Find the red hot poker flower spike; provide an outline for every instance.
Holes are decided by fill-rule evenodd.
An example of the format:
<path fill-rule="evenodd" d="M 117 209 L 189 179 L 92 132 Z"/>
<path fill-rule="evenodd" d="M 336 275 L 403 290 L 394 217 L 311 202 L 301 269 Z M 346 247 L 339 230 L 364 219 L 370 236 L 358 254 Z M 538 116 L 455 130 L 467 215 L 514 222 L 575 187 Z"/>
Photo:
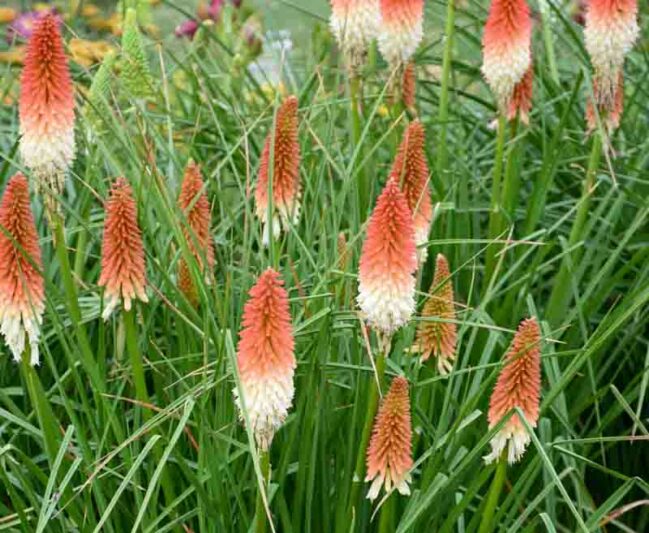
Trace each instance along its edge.
<path fill-rule="evenodd" d="M 379 0 L 331 0 L 331 11 L 330 26 L 339 47 L 346 56 L 349 66 L 354 73 L 363 63 L 372 40 L 376 37 L 380 21 Z"/>
<path fill-rule="evenodd" d="M 415 240 L 418 250 L 419 263 L 423 264 L 427 257 L 427 249 L 420 247 L 427 243 L 432 220 L 433 212 L 429 182 L 429 171 L 425 151 L 425 130 L 420 121 L 416 120 L 409 125 L 405 132 L 391 171 L 391 177 L 397 180 L 400 184 L 414 218 Z"/>
<path fill-rule="evenodd" d="M 16 361 L 20 362 L 25 346 L 26 335 L 31 349 L 31 365 L 39 364 L 39 339 L 45 299 L 41 254 L 36 226 L 30 206 L 28 184 L 26 178 L 19 173 L 10 179 L 0 205 L 0 329 Z"/>
<path fill-rule="evenodd" d="M 444 376 L 452 370 L 456 354 L 457 334 L 457 327 L 454 322 L 456 317 L 454 305 L 454 298 L 453 289 L 448 262 L 444 255 L 438 254 L 436 261 L 436 269 L 429 296 L 423 308 L 422 315 L 424 319 L 435 319 L 435 321 L 423 320 L 419 323 L 416 340 L 412 351 L 422 352 L 422 361 L 426 361 L 431 355 L 437 358 L 438 371 Z"/>
<path fill-rule="evenodd" d="M 244 308 L 243 325 L 238 346 L 237 363 L 242 391 L 234 390 L 235 400 L 241 412 L 241 418 L 244 419 L 241 401 L 243 396 L 250 426 L 260 449 L 264 451 L 268 450 L 275 434 L 284 422 L 291 406 L 294 395 L 293 377 L 296 364 L 288 296 L 279 274 L 269 267 L 261 276 L 249 293 L 250 297 Z"/>
<path fill-rule="evenodd" d="M 270 241 L 270 229 L 274 238 L 279 237 L 282 227 L 287 231 L 291 224 L 295 224 L 299 220 L 300 208 L 300 178 L 299 174 L 300 156 L 300 149 L 298 139 L 298 99 L 294 96 L 290 96 L 283 103 L 277 111 L 275 130 L 270 132 L 266 139 L 262 154 L 255 196 L 256 204 L 256 215 L 261 220 L 263 228 L 263 241 L 266 246 Z M 273 203 L 273 213 L 269 222 L 269 201 L 268 197 L 270 176 L 271 154 L 273 165 L 272 181 Z"/>
<path fill-rule="evenodd" d="M 98 285 L 105 287 L 106 306 L 102 315 L 106 321 L 122 300 L 125 311 L 131 310 L 132 302 L 136 298 L 144 302 L 149 302 L 145 290 L 146 284 L 145 261 L 141 232 L 137 222 L 137 210 L 131 187 L 124 178 L 120 177 L 115 180 L 105 207 L 106 214 L 103 240 L 101 273 Z"/>
<path fill-rule="evenodd" d="M 378 42 L 379 50 L 391 69 L 403 68 L 413 56 L 423 37 L 423 27 L 424 5 L 423 0 L 380 0 L 381 21 L 378 34 Z"/>
<path fill-rule="evenodd" d="M 400 191 L 397 181 L 391 177 L 378 200 L 370 219 L 360 261 L 358 303 L 367 322 L 386 336 L 390 336 L 410 320 L 415 306 L 415 273 L 417 266 L 414 226 L 413 218 L 404 194 Z"/>
<path fill-rule="evenodd" d="M 491 398 L 488 416 L 489 428 L 493 427 L 513 409 L 518 408 L 522 411 L 527 421 L 532 427 L 536 427 L 539 414 L 540 388 L 541 384 L 540 350 L 541 335 L 539 325 L 534 317 L 521 322 L 508 352 L 505 357 L 505 364 L 499 376 Z M 507 458 L 510 464 L 519 461 L 531 439 L 517 413 L 514 414 L 491 440 L 492 452 L 485 457 L 485 462 L 490 463 L 499 459 L 504 449 L 508 446 Z"/>
<path fill-rule="evenodd" d="M 482 72 L 496 97 L 501 113 L 507 114 L 516 85 L 523 79 L 531 64 L 531 40 L 532 28 L 529 8 L 525 0 L 492 0 L 484 30 L 483 39 L 483 59 Z"/>
<path fill-rule="evenodd" d="M 43 192 L 59 194 L 63 187 L 63 176 L 65 171 L 73 161 L 75 149 L 74 136 L 74 110 L 75 106 L 72 82 L 59 28 L 59 21 L 57 15 L 49 14 L 37 22 L 33 33 L 29 41 L 21 81 L 21 90 L 19 106 L 21 140 L 20 145 L 21 156 L 26 166 L 31 169 L 39 180 L 38 185 Z"/>
<path fill-rule="evenodd" d="M 210 214 L 210 208 L 199 166 L 191 161 L 187 166 L 182 184 L 178 204 L 186 218 L 186 222 L 183 226 L 183 235 L 192 254 L 205 276 L 206 283 L 210 283 L 210 277 L 215 261 L 214 244 L 210 234 L 211 219 Z M 181 257 L 179 267 L 179 287 L 193 305 L 198 305 L 198 296 L 188 263 L 185 259 Z"/>
<path fill-rule="evenodd" d="M 388 494 L 394 487 L 400 494 L 410 495 L 411 470 L 413 465 L 412 454 L 412 437 L 408 383 L 404 377 L 396 377 L 393 381 L 390 390 L 382 402 L 374 424 L 372 436 L 367 452 L 367 473 L 365 481 L 372 481 L 367 497 L 371 500 L 377 499 L 382 486 Z"/>

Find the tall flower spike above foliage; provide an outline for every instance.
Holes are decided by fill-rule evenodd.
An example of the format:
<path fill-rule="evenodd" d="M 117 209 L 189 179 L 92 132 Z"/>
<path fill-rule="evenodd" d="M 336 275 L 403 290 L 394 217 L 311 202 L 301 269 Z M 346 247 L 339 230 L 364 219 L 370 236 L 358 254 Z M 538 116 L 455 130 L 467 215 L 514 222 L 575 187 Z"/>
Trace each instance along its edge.
<path fill-rule="evenodd" d="M 402 102 L 405 108 L 412 114 L 416 114 L 416 77 L 415 64 L 411 60 L 405 68 L 402 79 L 401 92 Z"/>
<path fill-rule="evenodd" d="M 179 206 L 186 218 L 186 222 L 183 226 L 183 234 L 192 255 L 196 261 L 205 278 L 206 283 L 210 284 L 211 274 L 215 260 L 214 244 L 210 234 L 210 227 L 211 223 L 210 208 L 200 168 L 195 162 L 191 161 L 187 164 L 179 198 Z M 190 267 L 185 259 L 181 258 L 179 268 L 179 287 L 193 305 L 197 305 L 199 299 L 196 287 L 192 278 Z"/>
<path fill-rule="evenodd" d="M 638 7 L 637 0 L 589 0 L 586 12 L 584 34 L 586 48 L 589 54 L 595 72 L 594 79 L 597 89 L 595 93 L 597 105 L 604 109 L 612 109 L 616 101 L 619 84 L 619 77 L 622 71 L 625 57 L 631 50 L 639 35 L 638 14 Z"/>
<path fill-rule="evenodd" d="M 352 72 L 356 72 L 363 63 L 373 40 L 377 35 L 380 21 L 379 0 L 331 0 L 331 11 L 330 26 L 339 47 L 345 55 L 349 66 Z"/>
<path fill-rule="evenodd" d="M 541 335 L 539 325 L 534 317 L 521 322 L 508 352 L 505 357 L 505 362 L 491 397 L 488 418 L 490 430 L 515 408 L 520 409 L 531 427 L 536 427 L 539 414 L 540 390 L 541 383 L 540 350 Z M 504 450 L 508 446 L 507 459 L 510 464 L 517 462 L 523 455 L 531 439 L 518 413 L 514 413 L 501 429 L 496 434 L 491 441 L 492 451 L 484 459 L 488 464 L 499 459 Z"/>
<path fill-rule="evenodd" d="M 399 182 L 413 216 L 418 259 L 420 264 L 425 263 L 427 256 L 427 248 L 420 248 L 427 243 L 431 225 L 433 212 L 429 182 L 429 171 L 425 151 L 425 129 L 421 123 L 417 120 L 410 123 L 405 132 L 391 171 L 391 176 Z"/>
<path fill-rule="evenodd" d="M 518 84 L 523 80 L 531 65 L 531 42 L 532 28 L 529 7 L 525 0 L 492 0 L 484 30 L 483 39 L 483 56 L 482 73 L 496 97 L 500 112 L 506 116 L 509 116 L 510 104 Z"/>
<path fill-rule="evenodd" d="M 110 84 L 112 77 L 115 60 L 115 55 L 113 51 L 106 55 L 99 68 L 94 75 L 88 94 L 88 98 L 83 110 L 84 114 L 93 126 L 96 132 L 101 132 L 105 125 L 105 118 L 112 113 L 108 100 L 110 89 Z"/>
<path fill-rule="evenodd" d="M 141 232 L 137 222 L 137 210 L 131 187 L 124 178 L 116 178 L 105 206 L 106 213 L 102 248 L 101 273 L 98 285 L 105 287 L 105 295 L 106 303 L 102 316 L 106 321 L 121 302 L 126 312 L 131 309 L 133 300 L 137 298 L 143 302 L 149 302 L 145 290 L 146 284 L 145 261 Z"/>
<path fill-rule="evenodd" d="M 256 209 L 256 215 L 262 221 L 263 241 L 266 246 L 270 243 L 271 228 L 273 238 L 278 238 L 282 228 L 286 231 L 299 220 L 301 187 L 299 171 L 300 161 L 300 148 L 298 138 L 298 99 L 294 96 L 290 96 L 283 101 L 276 114 L 274 131 L 269 132 L 264 145 L 255 193 Z M 271 224 L 269 224 L 269 189 L 271 177 L 271 163 L 272 165 L 272 205 Z"/>
<path fill-rule="evenodd" d="M 263 452 L 268 450 L 275 434 L 284 422 L 291 406 L 294 395 L 294 372 L 296 364 L 288 296 L 280 276 L 277 272 L 270 268 L 262 274 L 254 287 L 250 290 L 249 299 L 244 308 L 243 325 L 238 346 L 237 363 L 241 387 L 241 392 L 236 387 L 234 392 L 237 405 L 241 411 L 241 419 L 245 419 L 241 401 L 243 396 L 248 420 L 258 446 Z"/>
<path fill-rule="evenodd" d="M 380 7 L 381 21 L 378 36 L 378 42 L 379 50 L 391 69 L 403 69 L 413 56 L 423 37 L 424 0 L 380 0 Z"/>
<path fill-rule="evenodd" d="M 371 500 L 376 499 L 383 486 L 388 494 L 393 488 L 403 495 L 410 495 L 411 470 L 413 465 L 412 454 L 412 437 L 408 381 L 403 377 L 395 377 L 388 393 L 383 400 L 376 418 L 371 439 L 367 452 L 367 473 L 365 481 L 372 481 L 367 497 Z"/>
<path fill-rule="evenodd" d="M 64 189 L 65 173 L 75 157 L 74 125 L 75 115 L 75 104 L 72 82 L 60 32 L 58 17 L 51 13 L 38 20 L 29 41 L 21 81 L 21 88 L 19 108 L 20 126 L 20 153 L 25 166 L 31 170 L 35 177 L 38 192 L 45 194 L 49 213 L 57 210 L 58 203 L 57 197 Z"/>
<path fill-rule="evenodd" d="M 427 361 L 432 356 L 437 359 L 437 367 L 440 374 L 446 375 L 452 370 L 456 355 L 457 334 L 456 317 L 454 305 L 454 294 L 448 261 L 444 255 L 438 253 L 436 261 L 436 269 L 429 295 L 422 311 L 422 320 L 419 324 L 413 350 L 421 353 L 422 361 Z"/>
<path fill-rule="evenodd" d="M 369 325 L 388 337 L 410 320 L 415 306 L 415 273 L 417 266 L 414 225 L 412 216 L 406 197 L 401 191 L 395 178 L 391 178 L 378 199 L 368 224 L 367 236 L 363 246 L 360 262 L 358 303 L 364 317 Z"/>
<path fill-rule="evenodd" d="M 140 31 L 138 27 L 137 15 L 134 9 L 130 8 L 126 10 L 124 22 L 122 40 L 122 48 L 123 58 L 121 63 L 122 75 L 122 80 L 126 88 L 133 97 L 140 98 L 145 98 L 151 96 L 153 91 L 153 79 Z"/>
<path fill-rule="evenodd" d="M 28 180 L 19 173 L 10 179 L 0 204 L 0 329 L 16 361 L 20 362 L 24 350 L 26 337 L 31 349 L 30 361 L 33 366 L 39 364 L 39 339 L 45 300 L 41 253 L 38 242 L 38 235 L 29 200 Z"/>

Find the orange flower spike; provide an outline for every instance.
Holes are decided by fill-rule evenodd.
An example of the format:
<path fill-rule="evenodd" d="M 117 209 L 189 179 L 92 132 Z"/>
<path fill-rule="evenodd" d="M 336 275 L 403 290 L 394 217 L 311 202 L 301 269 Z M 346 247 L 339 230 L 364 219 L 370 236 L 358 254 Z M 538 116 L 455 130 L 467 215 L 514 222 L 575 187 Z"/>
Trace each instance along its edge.
<path fill-rule="evenodd" d="M 54 193 L 60 193 L 63 187 L 63 174 L 74 160 L 75 148 L 74 134 L 75 106 L 72 82 L 60 32 L 58 16 L 49 13 L 38 21 L 28 44 L 21 80 L 21 90 L 19 106 L 20 130 L 20 152 L 25 165 L 36 174 L 40 181 L 39 187 L 44 190 L 54 188 Z"/>
<path fill-rule="evenodd" d="M 272 232 L 273 238 L 278 238 L 283 227 L 287 232 L 291 224 L 296 224 L 299 219 L 300 209 L 300 178 L 299 174 L 300 156 L 300 148 L 298 138 L 298 99 L 294 96 L 290 96 L 282 104 L 277 112 L 275 130 L 270 132 L 266 139 L 262 154 L 255 196 L 256 204 L 256 215 L 261 220 L 263 228 L 263 243 L 268 246 L 270 239 L 270 230 L 268 217 L 269 203 L 268 199 L 269 179 L 269 169 L 271 161 L 271 148 L 274 141 L 274 148 L 272 152 L 273 163 L 272 186 L 273 197 Z"/>
<path fill-rule="evenodd" d="M 238 346 L 237 364 L 243 395 L 235 388 L 234 393 L 237 406 L 242 409 L 241 399 L 242 395 L 252 431 L 261 450 L 267 451 L 276 432 L 285 421 L 294 397 L 294 371 L 296 367 L 294 352 L 294 343 L 288 297 L 279 273 L 269 267 L 261 276 L 249 293 L 249 299 L 245 305 L 243 316 L 243 325 Z M 241 415 L 242 421 L 244 417 L 242 410 Z"/>
<path fill-rule="evenodd" d="M 410 61 L 423 37 L 424 0 L 380 0 L 381 21 L 378 34 L 378 48 L 391 69 L 402 68 Z"/>
<path fill-rule="evenodd" d="M 386 336 L 390 336 L 409 321 L 415 308 L 415 273 L 417 266 L 414 225 L 413 219 L 405 196 L 400 190 L 396 178 L 390 178 L 378 200 L 368 224 L 367 235 L 362 251 L 359 270 L 359 292 L 357 301 L 364 317 L 370 326 L 377 329 Z"/>
<path fill-rule="evenodd" d="M 625 57 L 631 50 L 639 36 L 640 31 L 638 23 L 638 5 L 637 0 L 589 0 L 586 11 L 584 34 L 586 48 L 589 54 L 595 73 L 594 79 L 597 86 L 596 96 L 598 105 L 610 110 L 615 104 L 619 76 L 622 70 Z"/>
<path fill-rule="evenodd" d="M 105 288 L 106 305 L 102 315 L 106 321 L 122 300 L 125 311 L 130 311 L 132 302 L 136 298 L 143 302 L 149 302 L 145 290 L 146 284 L 145 261 L 141 232 L 137 222 L 137 210 L 131 187 L 124 178 L 120 177 L 115 180 L 105 207 L 106 213 L 102 248 L 101 271 L 98 285 Z"/>
<path fill-rule="evenodd" d="M 183 228 L 183 235 L 192 254 L 200 267 L 204 271 L 206 283 L 210 283 L 210 274 L 214 266 L 215 260 L 214 244 L 210 234 L 211 217 L 209 203 L 201 175 L 200 166 L 190 161 L 186 169 L 180 192 L 178 203 L 186 218 L 186 223 Z M 185 259 L 181 257 L 179 265 L 179 288 L 195 306 L 198 302 L 198 295 L 192 279 L 190 269 Z"/>
<path fill-rule="evenodd" d="M 402 100 L 404 107 L 412 113 L 416 113 L 416 78 L 415 65 L 413 62 L 409 62 L 404 70 L 402 81 Z"/>
<path fill-rule="evenodd" d="M 42 263 L 37 230 L 30 206 L 28 183 L 24 175 L 18 173 L 10 179 L 0 203 L 0 330 L 16 361 L 20 362 L 25 346 L 26 336 L 31 348 L 31 365 L 39 365 L 39 338 L 45 304 L 44 282 L 42 274 Z"/>
<path fill-rule="evenodd" d="M 409 208 L 413 214 L 415 234 L 415 241 L 418 251 L 419 264 L 423 264 L 427 257 L 427 248 L 420 248 L 427 243 L 432 220 L 433 212 L 429 182 L 429 171 L 425 151 L 425 131 L 422 123 L 417 120 L 410 123 L 405 132 L 390 174 L 394 178 L 401 184 L 401 188 L 407 200 Z"/>
<path fill-rule="evenodd" d="M 537 319 L 531 318 L 521 322 L 509 350 L 505 356 L 505 361 L 490 400 L 488 419 L 490 429 L 497 425 L 513 408 L 519 408 L 523 413 L 527 421 L 532 427 L 536 427 L 539 415 L 541 377 L 540 354 L 541 334 Z M 504 449 L 508 446 L 507 458 L 510 464 L 517 462 L 522 456 L 531 439 L 517 413 L 515 413 L 496 434 L 491 441 L 492 452 L 484 458 L 488 464 L 499 459 Z"/>
<path fill-rule="evenodd" d="M 484 30 L 483 39 L 483 60 L 482 71 L 485 78 L 496 97 L 501 113 L 507 114 L 516 87 L 523 79 L 531 64 L 531 46 L 532 26 L 529 8 L 525 0 L 492 0 Z"/>
<path fill-rule="evenodd" d="M 401 494 L 410 495 L 411 470 L 413 466 L 412 453 L 412 437 L 408 381 L 403 377 L 395 377 L 389 391 L 382 402 L 375 420 L 371 439 L 367 452 L 367 473 L 365 481 L 372 481 L 367 498 L 373 500 L 377 498 L 382 486 L 388 494 L 394 488 Z"/>
<path fill-rule="evenodd" d="M 448 262 L 444 255 L 438 254 L 436 260 L 436 269 L 429 296 L 422 311 L 422 316 L 425 320 L 433 317 L 436 321 L 422 320 L 419 324 L 413 352 L 418 350 L 422 355 L 422 361 L 428 360 L 430 356 L 436 357 L 438 370 L 442 375 L 446 375 L 452 370 L 456 355 L 457 335 L 457 327 L 454 322 L 456 318 L 454 303 L 454 294 Z"/>

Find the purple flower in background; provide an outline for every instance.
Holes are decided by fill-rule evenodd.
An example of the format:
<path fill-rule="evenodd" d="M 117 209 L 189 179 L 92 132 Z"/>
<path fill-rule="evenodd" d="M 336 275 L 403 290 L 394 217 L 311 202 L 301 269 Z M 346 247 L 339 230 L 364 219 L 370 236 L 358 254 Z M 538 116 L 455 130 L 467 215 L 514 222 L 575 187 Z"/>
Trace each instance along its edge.
<path fill-rule="evenodd" d="M 7 29 L 6 34 L 6 41 L 11 44 L 11 43 L 18 40 L 28 40 L 31 35 L 36 22 L 45 16 L 51 13 L 56 14 L 56 8 L 47 8 L 23 13 L 16 18 Z"/>
<path fill-rule="evenodd" d="M 207 10 L 208 18 L 209 18 L 215 21 L 219 18 L 221 11 L 226 0 L 211 0 L 209 6 Z"/>
<path fill-rule="evenodd" d="M 242 0 L 231 0 L 231 2 L 235 8 L 240 8 L 242 4 Z"/>
<path fill-rule="evenodd" d="M 198 22 L 192 19 L 186 20 L 176 27 L 175 32 L 176 37 L 187 37 L 192 39 L 197 31 L 199 26 Z"/>

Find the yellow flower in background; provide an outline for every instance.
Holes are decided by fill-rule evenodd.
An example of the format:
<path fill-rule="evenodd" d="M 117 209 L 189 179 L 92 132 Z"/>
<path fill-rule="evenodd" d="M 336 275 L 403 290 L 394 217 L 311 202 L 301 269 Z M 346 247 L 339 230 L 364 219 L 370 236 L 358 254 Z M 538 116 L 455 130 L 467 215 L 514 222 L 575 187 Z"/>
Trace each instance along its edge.
<path fill-rule="evenodd" d="M 14 9 L 6 7 L 0 7 L 0 24 L 5 24 L 11 22 L 15 19 L 17 15 L 17 11 Z"/>
<path fill-rule="evenodd" d="M 107 54 L 116 49 L 114 47 L 105 41 L 93 41 L 76 38 L 72 38 L 69 43 L 69 49 L 71 57 L 75 62 L 85 67 L 89 67 L 102 61 Z"/>
<path fill-rule="evenodd" d="M 0 63 L 4 63 L 14 65 L 18 65 L 23 64 L 24 59 L 25 45 L 18 45 L 6 51 L 0 51 Z"/>
<path fill-rule="evenodd" d="M 117 36 L 121 35 L 121 17 L 118 13 L 114 13 L 109 17 L 105 17 L 100 14 L 100 15 L 88 19 L 88 26 L 95 31 L 104 32 L 109 32 Z"/>
<path fill-rule="evenodd" d="M 91 3 L 87 4 L 83 4 L 81 12 L 81 16 L 85 18 L 90 18 L 94 17 L 101 16 L 101 11 L 99 7 Z"/>

